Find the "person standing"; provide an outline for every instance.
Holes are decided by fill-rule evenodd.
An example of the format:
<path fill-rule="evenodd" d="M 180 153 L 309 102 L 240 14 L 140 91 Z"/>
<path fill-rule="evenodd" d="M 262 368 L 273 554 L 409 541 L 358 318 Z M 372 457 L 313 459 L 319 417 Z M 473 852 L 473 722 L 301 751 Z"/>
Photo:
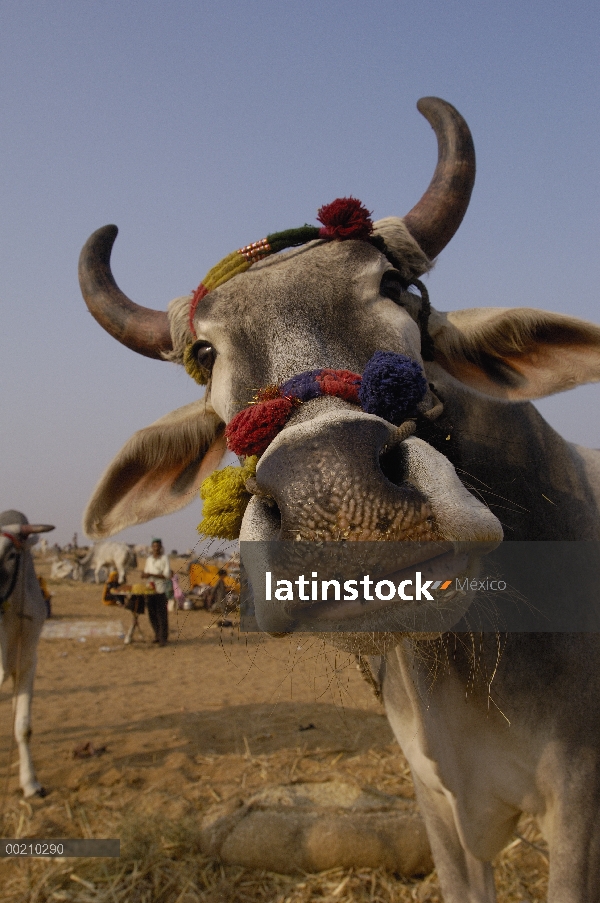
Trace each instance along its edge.
<path fill-rule="evenodd" d="M 210 603 L 210 611 L 225 614 L 226 610 L 227 588 L 223 578 L 227 576 L 227 572 L 223 569 L 219 569 L 217 573 L 217 581 L 212 591 L 212 597 Z"/>
<path fill-rule="evenodd" d="M 147 596 L 148 615 L 155 634 L 155 641 L 160 646 L 166 646 L 168 639 L 167 591 L 171 576 L 171 569 L 168 557 L 165 553 L 161 539 L 154 538 L 151 545 L 151 553 L 146 560 L 142 577 L 152 580 L 156 588 L 156 592 Z"/>

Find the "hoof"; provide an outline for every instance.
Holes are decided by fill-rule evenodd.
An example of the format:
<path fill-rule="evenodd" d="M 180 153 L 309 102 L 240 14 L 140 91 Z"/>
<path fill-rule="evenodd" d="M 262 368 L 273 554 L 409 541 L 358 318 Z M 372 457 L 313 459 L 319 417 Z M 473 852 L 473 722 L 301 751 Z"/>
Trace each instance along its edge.
<path fill-rule="evenodd" d="M 47 793 L 46 789 L 40 785 L 35 788 L 28 791 L 23 790 L 23 795 L 25 799 L 31 799 L 35 797 L 42 798 L 46 797 Z"/>
<path fill-rule="evenodd" d="M 38 798 L 44 798 L 47 796 L 47 792 L 44 787 L 40 786 L 39 788 L 30 793 L 25 796 L 29 799 Z"/>

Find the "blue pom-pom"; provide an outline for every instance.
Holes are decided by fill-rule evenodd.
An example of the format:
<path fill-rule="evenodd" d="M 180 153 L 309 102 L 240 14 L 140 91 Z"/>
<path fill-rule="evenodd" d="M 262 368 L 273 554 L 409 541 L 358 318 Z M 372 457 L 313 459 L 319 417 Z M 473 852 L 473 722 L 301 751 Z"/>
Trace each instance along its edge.
<path fill-rule="evenodd" d="M 415 415 L 417 406 L 426 394 L 428 386 L 421 367 L 416 361 L 404 355 L 392 352 L 378 351 L 369 359 L 362 376 L 362 383 L 359 392 L 359 399 L 364 412 L 376 415 L 396 425 L 400 425 L 407 418 Z"/>

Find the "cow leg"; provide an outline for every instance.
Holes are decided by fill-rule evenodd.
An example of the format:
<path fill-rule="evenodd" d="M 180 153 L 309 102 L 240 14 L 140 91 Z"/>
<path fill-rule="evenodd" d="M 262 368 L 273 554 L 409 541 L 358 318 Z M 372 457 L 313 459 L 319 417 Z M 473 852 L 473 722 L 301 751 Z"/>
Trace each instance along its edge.
<path fill-rule="evenodd" d="M 118 570 L 118 578 L 119 584 L 123 584 L 125 581 L 125 571 L 124 567 L 117 566 Z"/>
<path fill-rule="evenodd" d="M 572 767 L 570 774 L 570 793 L 557 803 L 555 810 L 549 814 L 542 826 L 543 832 L 548 839 L 550 864 L 549 874 L 548 903 L 589 903 L 600 900 L 600 820 L 598 816 L 600 789 L 600 781 L 594 773 L 576 773 L 576 767 Z"/>
<path fill-rule="evenodd" d="M 550 849 L 550 865 L 549 874 L 548 903 L 589 903 L 600 900 L 600 882 L 598 846 L 596 841 L 596 849 L 590 850 L 588 841 L 575 845 L 570 838 L 558 849 L 551 844 Z M 597 830 L 592 832 L 597 835 Z"/>
<path fill-rule="evenodd" d="M 31 720 L 31 705 L 35 668 L 35 660 L 27 670 L 16 677 L 14 681 L 14 731 L 19 754 L 19 781 L 25 797 L 36 795 L 45 796 L 45 791 L 41 784 L 37 781 L 30 752 Z"/>
<path fill-rule="evenodd" d="M 493 871 L 491 863 L 477 859 L 463 847 L 458 834 L 452 809 L 444 794 L 427 787 L 413 772 L 413 779 L 420 809 L 424 819 L 445 903 L 495 903 L 496 899 Z"/>

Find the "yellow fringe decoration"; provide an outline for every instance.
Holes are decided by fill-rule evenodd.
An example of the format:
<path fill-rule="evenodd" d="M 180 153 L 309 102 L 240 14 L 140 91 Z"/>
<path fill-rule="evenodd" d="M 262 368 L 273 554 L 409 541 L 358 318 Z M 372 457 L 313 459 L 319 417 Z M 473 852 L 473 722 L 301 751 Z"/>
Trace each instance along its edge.
<path fill-rule="evenodd" d="M 230 466 L 212 474 L 201 483 L 200 496 L 203 502 L 203 519 L 197 528 L 199 533 L 228 540 L 238 539 L 244 513 L 252 494 L 245 488 L 245 481 L 255 474 L 258 461 L 257 455 L 246 458 L 243 467 Z"/>
<path fill-rule="evenodd" d="M 240 251 L 236 250 L 225 257 L 208 272 L 202 283 L 209 292 L 213 290 L 234 276 L 246 271 L 252 265 L 252 261 L 246 259 Z"/>
<path fill-rule="evenodd" d="M 204 369 L 200 367 L 193 353 L 194 343 L 189 343 L 184 350 L 183 361 L 184 367 L 187 373 L 200 385 L 206 385 L 208 382 L 209 375 Z"/>

